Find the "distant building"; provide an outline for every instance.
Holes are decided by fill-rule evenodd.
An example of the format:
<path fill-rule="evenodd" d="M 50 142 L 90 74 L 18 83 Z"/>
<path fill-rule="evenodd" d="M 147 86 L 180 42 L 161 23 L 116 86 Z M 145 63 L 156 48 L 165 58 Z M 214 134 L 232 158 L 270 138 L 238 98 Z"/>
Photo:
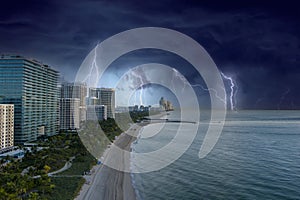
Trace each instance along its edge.
<path fill-rule="evenodd" d="M 169 111 L 170 111 L 174 110 L 173 106 L 171 102 L 166 100 L 165 100 L 162 96 L 159 102 L 159 104 L 162 110 Z"/>
<path fill-rule="evenodd" d="M 149 112 L 151 107 L 150 104 L 149 106 L 145 106 L 144 109 L 145 112 Z"/>
<path fill-rule="evenodd" d="M 162 110 L 166 110 L 167 103 L 165 99 L 164 101 L 164 99 L 162 96 L 159 102 L 159 104 Z"/>
<path fill-rule="evenodd" d="M 140 105 L 139 111 L 143 112 L 145 108 L 143 105 Z"/>
<path fill-rule="evenodd" d="M 79 112 L 80 112 L 79 117 L 80 115 L 80 121 L 85 121 L 86 117 L 86 101 L 87 91 L 87 87 L 85 83 L 62 83 L 61 87 L 60 88 L 60 98 L 75 98 L 80 99 Z"/>
<path fill-rule="evenodd" d="M 80 123 L 80 117 L 79 115 L 80 111 L 79 107 L 80 103 L 80 99 L 76 98 L 63 98 L 59 100 L 59 104 L 60 122 L 60 130 L 74 130 L 79 129 Z"/>
<path fill-rule="evenodd" d="M 50 136 L 58 133 L 58 111 L 57 105 L 58 94 L 57 90 L 58 76 L 58 72 L 43 64 L 35 60 L 26 58 L 20 56 L 2 55 L 0 58 L 0 103 L 10 104 L 14 104 L 14 142 L 17 144 L 23 144 L 24 142 L 36 140 L 39 135 L 46 135 Z"/>
<path fill-rule="evenodd" d="M 128 109 L 129 112 L 146 112 L 144 111 L 149 112 L 150 111 L 150 107 L 152 106 L 148 106 L 140 105 L 141 106 L 136 105 L 134 106 L 129 106 Z"/>
<path fill-rule="evenodd" d="M 12 104 L 0 104 L 0 150 L 2 150 L 8 148 L 13 147 L 14 143 L 14 105 Z"/>
<path fill-rule="evenodd" d="M 100 100 L 96 97 L 89 97 L 88 100 L 88 105 L 100 105 Z"/>
<path fill-rule="evenodd" d="M 166 104 L 166 111 L 170 111 L 174 110 L 172 103 L 169 101 L 167 101 Z"/>
<path fill-rule="evenodd" d="M 122 113 L 130 111 L 129 110 L 129 108 L 125 106 L 117 106 L 115 109 L 115 113 Z"/>
<path fill-rule="evenodd" d="M 136 105 L 134 106 L 134 110 L 132 111 L 137 112 L 139 111 L 139 107 L 140 106 Z"/>
<path fill-rule="evenodd" d="M 129 106 L 128 108 L 129 112 L 133 112 L 135 110 L 135 106 Z"/>
<path fill-rule="evenodd" d="M 103 120 L 106 120 L 107 118 L 107 106 L 103 105 L 89 105 L 87 106 L 86 119 L 88 120 L 92 120 L 96 121 L 101 120 L 99 121 Z"/>
<path fill-rule="evenodd" d="M 107 117 L 110 118 L 115 118 L 115 90 L 111 88 L 89 88 L 89 98 L 92 99 L 93 99 L 94 104 L 92 105 L 103 105 L 107 106 Z"/>

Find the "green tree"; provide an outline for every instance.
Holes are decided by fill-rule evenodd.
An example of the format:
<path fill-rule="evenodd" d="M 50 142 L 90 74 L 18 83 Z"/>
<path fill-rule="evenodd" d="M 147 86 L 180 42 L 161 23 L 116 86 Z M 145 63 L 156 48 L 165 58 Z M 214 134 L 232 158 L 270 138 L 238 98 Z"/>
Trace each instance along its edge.
<path fill-rule="evenodd" d="M 40 198 L 39 194 L 35 192 L 31 192 L 29 195 L 28 200 L 36 200 L 40 199 Z"/>

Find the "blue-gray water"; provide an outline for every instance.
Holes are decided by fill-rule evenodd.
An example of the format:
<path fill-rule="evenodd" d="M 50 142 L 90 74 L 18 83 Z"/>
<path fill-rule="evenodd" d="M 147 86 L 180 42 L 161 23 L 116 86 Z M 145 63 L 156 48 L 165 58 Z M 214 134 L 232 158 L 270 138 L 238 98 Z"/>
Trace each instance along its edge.
<path fill-rule="evenodd" d="M 241 111 L 229 113 L 220 139 L 211 153 L 203 159 L 198 159 L 198 153 L 207 127 L 201 127 L 194 142 L 189 149 L 176 162 L 161 170 L 154 172 L 133 175 L 134 186 L 138 194 L 138 199 L 146 200 L 151 199 L 247 199 L 251 200 L 256 199 L 264 200 L 267 199 L 278 199 L 282 200 L 287 199 L 300 199 L 300 111 Z M 161 147 L 172 138 L 177 125 L 169 123 L 161 132 L 152 138 L 140 139 L 133 147 L 135 152 L 143 152 L 152 151 Z M 178 118 L 178 113 L 174 112 L 168 117 L 174 119 Z"/>

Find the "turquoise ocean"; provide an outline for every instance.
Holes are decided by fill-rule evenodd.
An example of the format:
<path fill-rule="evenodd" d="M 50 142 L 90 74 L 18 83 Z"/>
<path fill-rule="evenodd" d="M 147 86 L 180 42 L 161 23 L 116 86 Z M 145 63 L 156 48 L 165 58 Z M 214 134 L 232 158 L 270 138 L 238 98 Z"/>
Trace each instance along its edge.
<path fill-rule="evenodd" d="M 277 200 L 300 199 L 300 111 L 264 111 L 257 110 L 253 111 L 244 111 L 228 112 L 222 134 L 214 149 L 204 159 L 199 159 L 198 154 L 207 129 L 206 125 L 200 125 L 197 136 L 188 150 L 176 161 L 163 169 L 153 172 L 136 174 L 132 174 L 133 180 L 133 184 L 139 200 L 166 199 L 186 199 L 190 200 L 205 199 L 235 199 L 264 200 L 268 199 Z M 167 123 L 159 133 L 150 138 L 139 138 L 132 146 L 134 152 L 148 152 L 153 151 L 162 147 L 170 141 L 174 136 L 178 127 L 178 123 Z M 180 119 L 180 112 L 173 111 L 168 116 L 169 119 Z M 204 113 L 200 115 L 203 122 L 208 122 L 209 116 Z"/>

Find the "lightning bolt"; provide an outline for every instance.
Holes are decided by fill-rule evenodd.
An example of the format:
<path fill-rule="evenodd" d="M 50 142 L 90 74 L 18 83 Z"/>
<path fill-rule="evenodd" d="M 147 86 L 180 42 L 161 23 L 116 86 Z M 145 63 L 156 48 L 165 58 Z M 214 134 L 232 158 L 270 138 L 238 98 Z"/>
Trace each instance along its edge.
<path fill-rule="evenodd" d="M 139 105 L 143 105 L 143 95 L 144 93 L 143 88 L 144 82 L 142 76 L 140 76 L 137 72 L 133 70 L 132 73 L 133 71 L 132 75 L 140 81 L 140 84 L 141 86 L 139 90 L 140 90 L 139 97 Z"/>
<path fill-rule="evenodd" d="M 225 104 L 226 104 L 226 97 L 224 98 L 220 97 L 218 94 L 217 90 L 216 90 L 212 88 L 205 88 L 203 85 L 199 84 L 193 84 L 190 86 L 195 87 L 200 87 L 202 90 L 210 92 L 212 91 L 214 93 L 215 97 L 219 99 L 219 100 Z M 223 89 L 225 90 L 224 87 Z"/>
<path fill-rule="evenodd" d="M 172 82 L 173 88 L 173 90 L 174 88 L 175 90 L 174 85 L 175 78 L 179 78 L 183 83 L 184 85 L 182 89 L 182 92 L 188 84 L 189 84 L 183 75 L 180 74 L 176 69 L 172 68 L 173 72 Z M 210 92 L 213 92 L 216 97 L 222 102 L 225 104 L 226 104 L 226 96 L 225 99 L 219 96 L 217 90 L 216 90 L 213 88 L 205 88 L 203 85 L 199 84 L 191 84 L 192 87 L 200 87 L 202 90 Z M 225 90 L 224 87 L 223 89 Z"/>
<path fill-rule="evenodd" d="M 98 80 L 99 76 L 99 74 L 97 62 L 97 55 L 98 43 L 95 48 L 94 55 L 93 59 L 92 66 L 91 70 L 90 70 L 88 75 L 87 76 L 84 80 L 84 82 L 89 83 L 88 85 L 90 86 L 93 84 L 90 82 L 92 79 L 92 75 L 96 75 L 96 79 L 94 80 Z M 95 72 L 97 73 L 93 73 L 93 70 L 97 71 Z"/>
<path fill-rule="evenodd" d="M 135 91 L 135 96 L 134 105 L 137 105 L 137 93 Z"/>
<path fill-rule="evenodd" d="M 183 92 L 186 86 L 187 85 L 189 84 L 183 75 L 182 75 L 174 68 L 172 68 L 173 72 L 172 81 L 171 79 L 172 85 L 174 90 L 176 91 L 176 87 L 175 89 L 174 84 L 175 78 L 179 78 L 184 84 L 183 89 L 182 87 L 182 92 Z"/>
<path fill-rule="evenodd" d="M 235 98 L 237 91 L 238 87 L 237 86 L 234 81 L 232 77 L 228 76 L 221 72 L 221 74 L 224 79 L 229 81 L 230 83 L 230 94 L 229 98 L 230 102 L 230 110 L 234 110 L 236 109 L 235 106 Z M 236 87 L 237 89 L 235 89 Z"/>
<path fill-rule="evenodd" d="M 230 85 L 230 93 L 229 97 L 230 105 L 230 110 L 235 110 L 236 108 L 235 103 L 236 105 L 236 96 L 238 89 L 238 87 L 232 77 L 228 76 L 221 72 L 221 77 L 222 75 L 223 79 L 229 81 Z M 223 102 L 225 105 L 227 101 L 226 97 L 224 98 L 220 97 L 218 94 L 217 90 L 213 88 L 207 88 L 200 84 L 191 84 L 192 87 L 199 87 L 203 90 L 205 91 L 212 92 L 215 96 L 217 98 L 222 102 Z M 187 84 L 188 85 L 189 84 L 183 75 L 180 74 L 177 70 L 173 68 L 173 74 L 172 81 L 173 89 L 175 89 L 174 86 L 175 79 L 178 78 L 182 81 L 184 85 L 182 89 L 182 92 L 185 88 Z M 225 88 L 221 88 L 225 91 L 227 90 Z"/>

